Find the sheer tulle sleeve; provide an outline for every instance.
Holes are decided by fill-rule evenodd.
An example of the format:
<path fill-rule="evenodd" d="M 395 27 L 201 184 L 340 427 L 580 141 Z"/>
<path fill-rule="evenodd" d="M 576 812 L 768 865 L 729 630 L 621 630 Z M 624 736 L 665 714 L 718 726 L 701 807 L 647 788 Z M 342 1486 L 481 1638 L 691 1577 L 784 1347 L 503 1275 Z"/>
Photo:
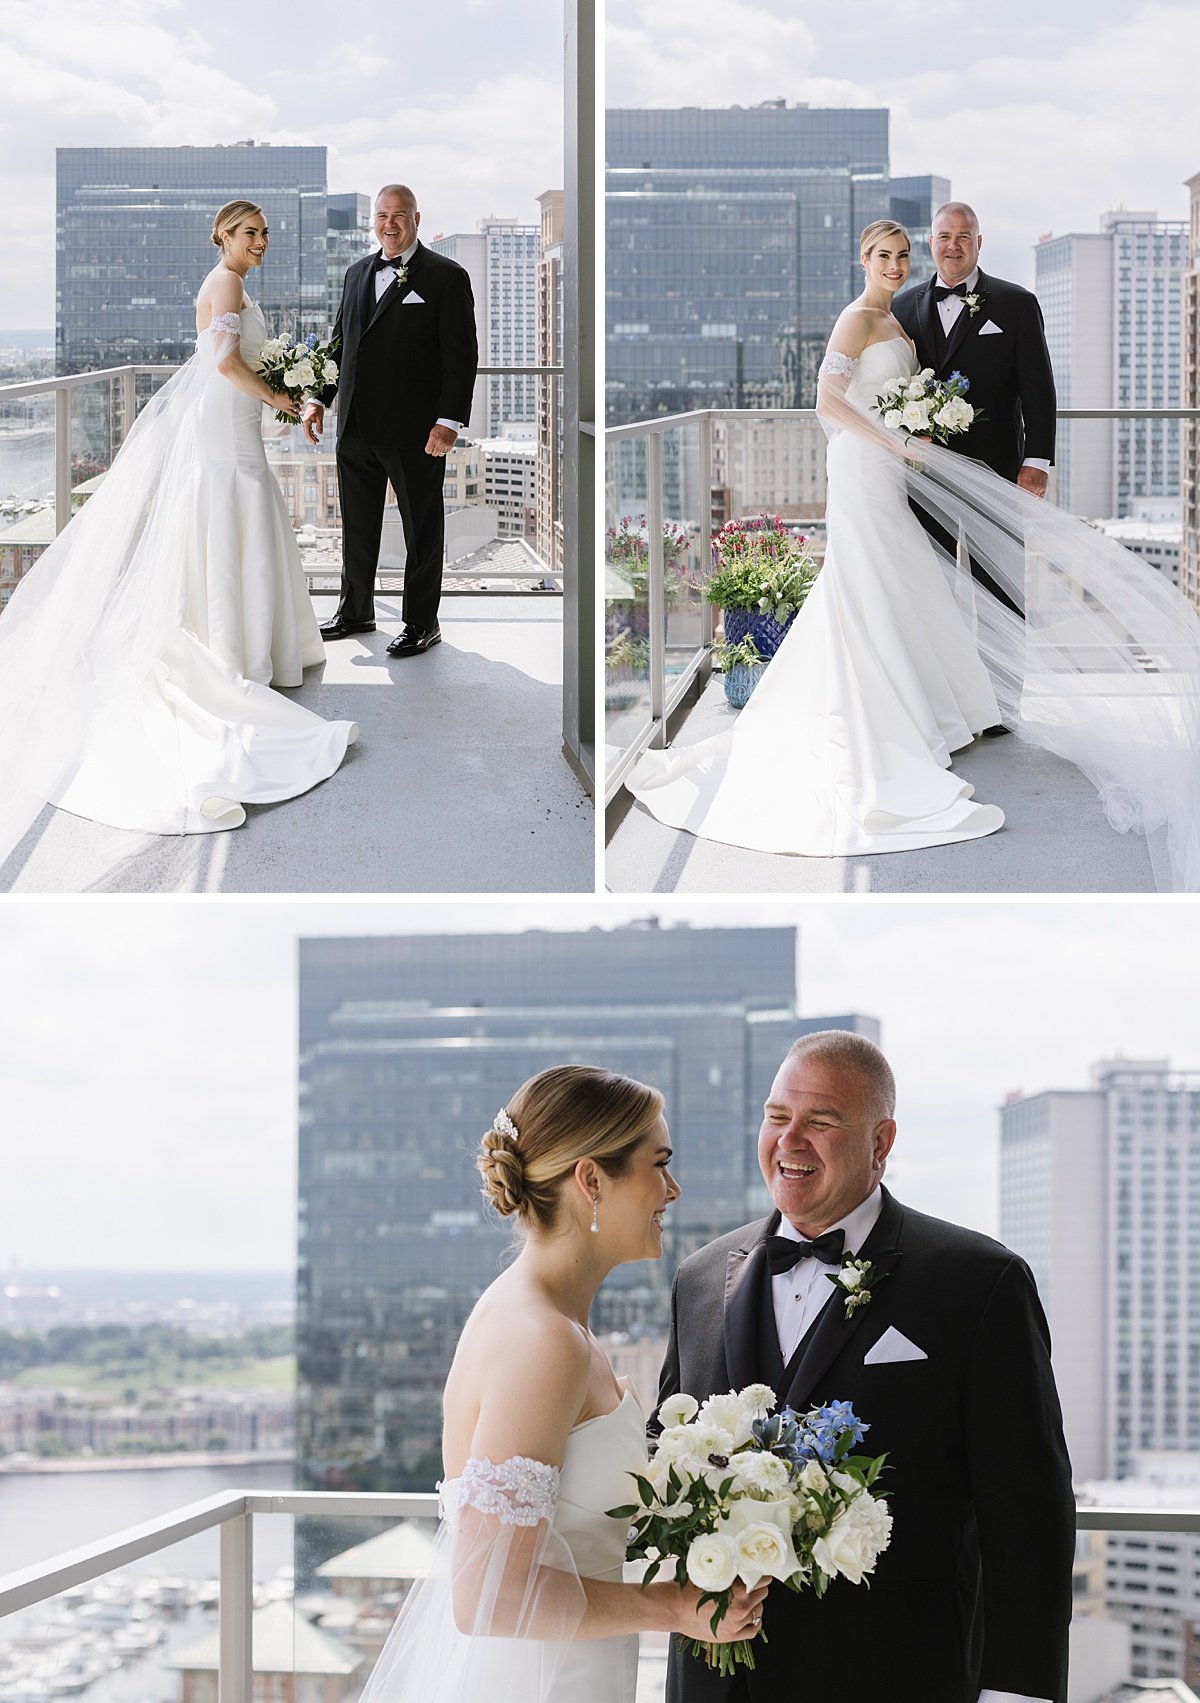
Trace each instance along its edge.
<path fill-rule="evenodd" d="M 364 1690 L 362 1703 L 462 1703 L 546 1703 L 585 1613 L 587 1598 L 567 1545 L 554 1528 L 559 1472 L 546 1463 L 519 1456 L 500 1462 L 469 1460 L 461 1477 L 442 1486 L 443 1515 L 430 1572 L 410 1593 Z"/>
<path fill-rule="evenodd" d="M 816 411 L 828 436 L 844 430 L 874 442 L 891 453 L 901 457 L 904 453 L 904 435 L 884 429 L 877 417 L 867 412 L 848 399 L 848 389 L 858 365 L 858 360 L 836 350 L 828 350 L 819 367 Z"/>
<path fill-rule="evenodd" d="M 240 349 L 241 320 L 239 314 L 233 311 L 214 315 L 208 328 L 208 350 L 203 351 L 203 337 L 200 350 L 207 354 L 211 362 L 218 364 L 229 354 Z"/>

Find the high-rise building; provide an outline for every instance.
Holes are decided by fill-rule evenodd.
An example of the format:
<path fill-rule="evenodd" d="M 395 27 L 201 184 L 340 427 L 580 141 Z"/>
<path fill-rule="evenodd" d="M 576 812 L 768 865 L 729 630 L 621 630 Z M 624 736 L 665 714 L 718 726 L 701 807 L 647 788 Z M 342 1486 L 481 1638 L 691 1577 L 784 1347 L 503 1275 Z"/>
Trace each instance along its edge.
<path fill-rule="evenodd" d="M 1044 237 L 1035 249 L 1036 291 L 1042 307 L 1060 408 L 1180 408 L 1183 394 L 1183 298 L 1188 245 L 1185 221 L 1159 219 L 1157 213 L 1120 210 L 1103 215 L 1098 232 Z M 1181 436 L 1179 420 L 1088 421 L 1062 423 L 1055 455 L 1058 505 L 1093 519 L 1131 516 L 1137 499 L 1179 497 Z"/>
<path fill-rule="evenodd" d="M 767 1089 L 791 1040 L 813 1028 L 850 1027 L 877 1038 L 878 1024 L 857 1016 L 803 1020 L 797 1014 L 795 930 L 638 926 L 605 931 L 306 940 L 300 946 L 299 1469 L 303 1483 L 425 1487 L 437 1476 L 441 1389 L 462 1319 L 503 1262 L 511 1231 L 485 1217 L 474 1162 L 480 1136 L 520 1081 L 551 1064 L 582 1061 L 625 1071 L 662 1089 L 685 1194 L 672 1212 L 664 1262 L 619 1268 L 601 1294 L 596 1323 L 608 1328 L 665 1330 L 671 1269 L 688 1251 L 768 1207 L 754 1139 Z"/>
<path fill-rule="evenodd" d="M 1200 177 L 1199 173 L 1186 181 L 1190 196 L 1190 214 L 1187 263 L 1184 283 L 1183 339 L 1184 407 L 1200 409 Z M 1185 421 L 1182 428 L 1182 542 L 1181 589 L 1194 606 L 1200 609 L 1200 424 Z"/>
<path fill-rule="evenodd" d="M 890 180 L 886 109 L 815 109 L 778 100 L 748 108 L 612 109 L 606 115 L 606 387 L 609 424 L 702 407 L 811 407 L 818 367 L 837 314 L 860 290 L 858 235 L 876 217 L 895 217 L 913 227 L 914 282 L 929 272 L 928 231 L 932 211 L 949 193 L 948 179 L 928 177 Z"/>
<path fill-rule="evenodd" d="M 326 245 L 327 279 L 326 315 L 328 328 L 332 330 L 340 305 L 345 274 L 351 265 L 375 246 L 371 197 L 363 194 L 350 193 L 327 196 L 327 232 Z"/>
<path fill-rule="evenodd" d="M 1120 1061 L 1096 1065 L 1090 1088 L 1013 1096 L 1001 1112 L 1001 1237 L 1030 1262 L 1047 1312 L 1074 1478 L 1100 1504 L 1194 1508 L 1200 1505 L 1200 1079 L 1200 1072 L 1173 1073 L 1166 1060 Z M 1200 1538 L 1183 1534 L 1121 1532 L 1107 1534 L 1105 1610 L 1129 1626 L 1134 1677 L 1183 1677 L 1194 1621 L 1200 1621 Z"/>
<path fill-rule="evenodd" d="M 59 148 L 57 156 L 57 371 L 66 374 L 129 363 L 180 364 L 194 352 L 196 337 L 194 306 L 197 289 L 217 258 L 211 239 L 213 216 L 224 202 L 243 197 L 262 205 L 270 230 L 270 247 L 262 270 L 250 275 L 247 288 L 261 306 L 271 330 L 306 335 L 327 330 L 327 269 L 326 148 L 243 144 L 225 146 Z"/>
<path fill-rule="evenodd" d="M 563 567 L 563 509 L 561 483 L 563 460 L 562 383 L 561 377 L 544 377 L 538 382 L 536 522 L 535 548 L 541 561 L 555 570 Z M 561 190 L 549 190 L 538 197 L 541 214 L 540 254 L 537 271 L 537 339 L 536 364 L 543 367 L 564 364 L 563 274 L 564 196 Z"/>
<path fill-rule="evenodd" d="M 537 364 L 538 289 L 537 273 L 542 226 L 491 217 L 479 221 L 477 233 L 444 236 L 433 239 L 428 246 L 464 265 L 471 279 L 476 306 L 481 366 L 533 366 Z M 512 425 L 537 422 L 537 379 L 493 374 L 478 381 L 470 426 L 473 437 L 504 437 Z"/>

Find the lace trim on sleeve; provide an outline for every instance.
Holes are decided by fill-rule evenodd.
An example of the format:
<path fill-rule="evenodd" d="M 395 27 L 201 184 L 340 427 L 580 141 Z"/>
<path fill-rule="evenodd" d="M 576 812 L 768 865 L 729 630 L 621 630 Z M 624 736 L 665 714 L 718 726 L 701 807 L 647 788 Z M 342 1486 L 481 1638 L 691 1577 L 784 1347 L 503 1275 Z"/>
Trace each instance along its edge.
<path fill-rule="evenodd" d="M 850 377 L 854 372 L 858 364 L 857 359 L 849 357 L 837 351 L 830 351 L 824 357 L 820 365 L 819 373 Z"/>
<path fill-rule="evenodd" d="M 221 331 L 235 333 L 240 333 L 240 315 L 233 311 L 212 316 L 208 329 L 212 332 Z"/>
<path fill-rule="evenodd" d="M 495 1516 L 505 1525 L 533 1526 L 543 1521 L 552 1522 L 556 1506 L 560 1472 L 558 1468 L 527 1457 L 516 1456 L 498 1464 L 484 1458 L 470 1458 L 465 1466 L 459 1484 L 459 1505 L 472 1507 L 485 1514 Z"/>

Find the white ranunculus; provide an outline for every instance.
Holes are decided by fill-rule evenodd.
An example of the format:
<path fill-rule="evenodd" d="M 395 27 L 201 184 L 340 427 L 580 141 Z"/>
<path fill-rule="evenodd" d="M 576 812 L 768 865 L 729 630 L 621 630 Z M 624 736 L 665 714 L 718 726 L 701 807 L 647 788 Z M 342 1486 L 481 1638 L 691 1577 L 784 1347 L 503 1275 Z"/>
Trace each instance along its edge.
<path fill-rule="evenodd" d="M 923 381 L 931 380 L 934 376 L 934 369 L 927 367 L 919 371 L 918 378 Z"/>
<path fill-rule="evenodd" d="M 873 1572 L 878 1557 L 890 1542 L 892 1517 L 886 1505 L 864 1492 L 835 1519 L 828 1532 L 817 1540 L 813 1549 L 813 1560 L 822 1571 L 832 1576 L 840 1574 L 854 1584 L 859 1584 L 865 1576 Z"/>
<path fill-rule="evenodd" d="M 738 1394 L 739 1399 L 745 1407 L 751 1410 L 756 1418 L 764 1418 L 776 1404 L 776 1393 L 772 1388 L 764 1383 L 755 1383 L 744 1387 Z"/>
<path fill-rule="evenodd" d="M 698 1412 L 698 1404 L 695 1398 L 685 1393 L 680 1393 L 667 1399 L 658 1409 L 658 1420 L 663 1427 L 673 1427 L 687 1424 Z"/>
<path fill-rule="evenodd" d="M 665 1428 L 659 1438 L 655 1458 L 680 1462 L 690 1459 L 693 1453 L 693 1443 L 692 1434 L 685 1424 L 681 1423 Z"/>
<path fill-rule="evenodd" d="M 900 409 L 889 409 L 884 416 L 884 423 L 887 428 L 894 429 L 900 427 L 902 420 Z"/>
<path fill-rule="evenodd" d="M 699 1413 L 699 1423 L 703 1425 L 713 1425 L 728 1433 L 732 1439 L 735 1448 L 748 1441 L 752 1434 L 751 1428 L 754 1415 L 745 1405 L 738 1394 L 731 1392 L 727 1394 L 713 1395 L 702 1404 Z"/>
<path fill-rule="evenodd" d="M 929 425 L 927 404 L 910 400 L 905 406 L 902 412 L 902 424 L 905 429 L 912 431 L 927 430 Z"/>
<path fill-rule="evenodd" d="M 734 1543 L 722 1535 L 715 1533 L 698 1536 L 691 1542 L 686 1559 L 686 1567 L 689 1580 L 703 1592 L 720 1592 L 730 1587 L 737 1575 L 738 1557 Z"/>

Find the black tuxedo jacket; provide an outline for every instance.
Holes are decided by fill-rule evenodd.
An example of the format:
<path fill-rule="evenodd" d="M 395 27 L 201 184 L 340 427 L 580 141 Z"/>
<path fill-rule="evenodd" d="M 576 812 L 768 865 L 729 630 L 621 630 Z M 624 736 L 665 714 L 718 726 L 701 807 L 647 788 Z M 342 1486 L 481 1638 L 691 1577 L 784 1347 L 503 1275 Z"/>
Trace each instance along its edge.
<path fill-rule="evenodd" d="M 994 1240 L 905 1208 L 884 1189 L 882 1213 L 860 1252 L 883 1274 L 866 1306 L 846 1317 L 843 1294 L 835 1290 L 785 1370 L 780 1361 L 763 1241 L 779 1223 L 778 1213 L 717 1240 L 686 1260 L 677 1272 L 659 1400 L 682 1391 L 698 1399 L 765 1380 L 796 1409 L 845 1398 L 870 1429 L 859 1452 L 889 1456 L 881 1481 L 894 1516 L 892 1538 L 867 1588 L 836 1579 L 822 1599 L 772 1586 L 764 1611 L 765 1644 L 755 1644 L 756 1670 L 740 1681 L 753 1703 L 808 1703 L 835 1695 L 863 1703 L 976 1703 L 981 1687 L 1065 1702 L 1076 1514 L 1045 1319 L 1026 1263 Z M 692 1657 L 672 1651 L 667 1703 L 718 1703 L 743 1693 Z M 926 1356 L 867 1365 L 868 1353 L 892 1327 Z"/>
<path fill-rule="evenodd" d="M 942 352 L 940 321 L 934 298 L 935 278 L 894 298 L 892 313 L 915 343 L 919 362 L 944 380 L 957 370 L 971 382 L 966 399 L 986 416 L 967 431 L 951 438 L 948 447 L 982 461 L 1005 479 L 1015 480 L 1026 455 L 1053 462 L 1056 424 L 1056 392 L 1039 303 L 1032 293 L 1012 283 L 990 277 L 980 269 L 976 289 L 982 304 L 974 316 L 963 306 Z M 989 324 L 999 331 L 983 331 Z"/>
<path fill-rule="evenodd" d="M 327 388 L 319 399 L 327 406 L 339 395 L 339 440 L 352 418 L 369 442 L 401 448 L 422 448 L 439 417 L 468 423 L 478 361 L 477 338 L 473 298 L 468 274 L 459 264 L 417 243 L 404 286 L 393 284 L 375 304 L 375 252 L 354 263 L 346 273 L 334 335 L 340 337 L 338 385 Z"/>

